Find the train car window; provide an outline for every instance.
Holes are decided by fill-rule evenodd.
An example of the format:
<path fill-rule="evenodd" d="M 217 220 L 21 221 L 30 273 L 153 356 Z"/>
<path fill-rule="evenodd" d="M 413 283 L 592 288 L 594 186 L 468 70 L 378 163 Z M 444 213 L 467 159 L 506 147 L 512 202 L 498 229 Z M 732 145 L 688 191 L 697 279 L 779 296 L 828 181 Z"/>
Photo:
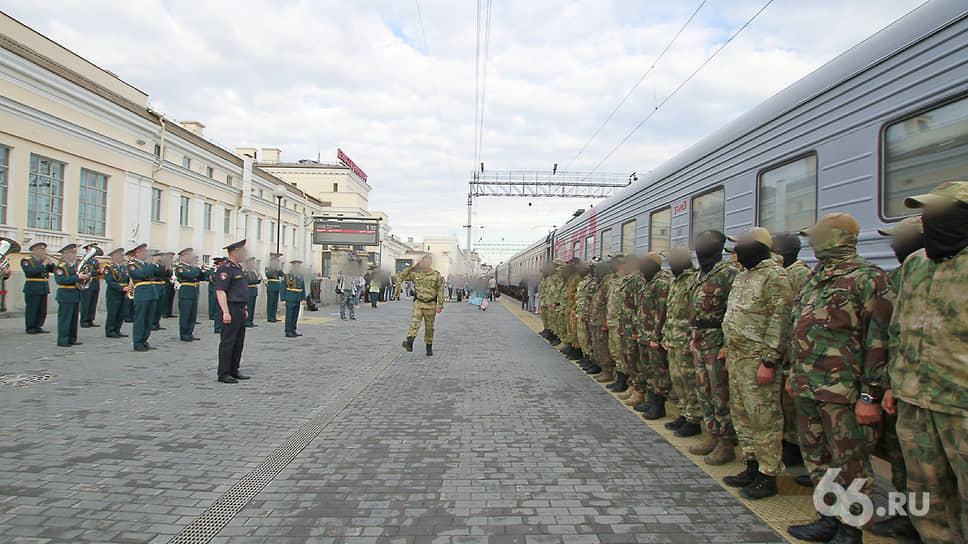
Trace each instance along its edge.
<path fill-rule="evenodd" d="M 695 237 L 698 233 L 708 230 L 724 231 L 725 213 L 725 190 L 721 187 L 709 192 L 693 197 L 691 208 L 691 236 Z"/>
<path fill-rule="evenodd" d="M 612 250 L 611 229 L 604 229 L 601 234 L 601 248 L 599 251 L 599 256 L 604 257 L 611 253 Z"/>
<path fill-rule="evenodd" d="M 664 208 L 650 213 L 650 251 L 656 252 L 668 250 L 671 246 L 671 219 L 672 215 L 671 208 Z"/>
<path fill-rule="evenodd" d="M 583 260 L 590 261 L 594 254 L 594 236 L 593 235 L 585 237 L 585 242 Z"/>
<path fill-rule="evenodd" d="M 896 218 L 912 214 L 903 204 L 905 197 L 928 192 L 941 183 L 947 181 L 968 179 L 968 96 L 889 124 L 885 127 L 882 140 L 883 169 L 882 202 L 882 213 L 885 218 Z"/>
<path fill-rule="evenodd" d="M 812 225 L 816 222 L 818 176 L 817 175 L 817 154 L 811 154 L 762 171 L 759 175 L 758 184 L 758 225 L 774 233 L 784 233 L 797 232 Z"/>
<path fill-rule="evenodd" d="M 569 258 L 572 258 L 577 257 L 581 254 L 581 250 L 580 248 L 581 244 L 581 240 L 575 240 L 572 245 L 572 249 L 571 254 Z"/>
<path fill-rule="evenodd" d="M 621 252 L 630 255 L 635 253 L 636 247 L 636 221 L 632 220 L 622 224 L 621 233 Z"/>

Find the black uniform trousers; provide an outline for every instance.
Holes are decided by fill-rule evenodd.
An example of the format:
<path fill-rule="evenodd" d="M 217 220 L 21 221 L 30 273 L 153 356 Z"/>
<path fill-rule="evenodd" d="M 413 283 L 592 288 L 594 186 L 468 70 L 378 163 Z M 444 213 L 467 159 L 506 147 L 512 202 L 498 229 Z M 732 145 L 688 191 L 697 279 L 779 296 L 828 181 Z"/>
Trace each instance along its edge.
<path fill-rule="evenodd" d="M 80 294 L 80 324 L 89 326 L 94 323 L 99 295 L 100 287 L 100 279 L 92 279 L 87 289 L 83 290 Z"/>
<path fill-rule="evenodd" d="M 244 346 L 245 332 L 245 320 L 246 302 L 227 302 L 231 323 L 222 325 L 219 349 L 218 377 L 223 378 L 239 374 L 241 358 Z"/>
<path fill-rule="evenodd" d="M 274 288 L 270 287 L 271 283 L 269 283 L 266 290 L 267 296 L 267 321 L 271 322 L 276 321 L 276 317 L 278 309 L 278 305 L 280 297 L 280 290 L 278 287 Z M 278 283 L 277 281 L 272 283 Z"/>
<path fill-rule="evenodd" d="M 194 331 L 197 314 L 198 300 L 197 295 L 191 296 L 187 294 L 183 296 L 179 293 L 178 302 L 179 300 L 179 329 L 180 339 L 185 340 L 190 340 L 194 335 Z"/>
<path fill-rule="evenodd" d="M 108 289 L 106 294 L 105 303 L 106 307 L 105 330 L 105 335 L 109 337 L 120 334 L 123 318 L 124 304 L 127 298 L 123 293 L 117 293 Z"/>
<path fill-rule="evenodd" d="M 132 339 L 134 348 L 149 348 L 148 341 L 151 332 L 153 316 L 152 313 L 156 305 L 157 300 L 150 300 L 146 301 L 135 301 L 133 304 L 133 322 Z"/>
<path fill-rule="evenodd" d="M 35 333 L 41 330 L 46 320 L 47 312 L 48 294 L 25 294 L 25 332 L 30 333 Z"/>
<path fill-rule="evenodd" d="M 254 315 L 256 307 L 257 295 L 250 295 L 248 305 L 247 304 L 248 315 L 244 323 L 248 326 L 252 326 L 254 323 Z"/>
<path fill-rule="evenodd" d="M 295 299 L 294 303 L 287 300 L 286 306 L 285 323 L 285 332 L 288 334 L 296 332 L 297 322 L 300 309 L 300 303 L 299 299 Z"/>
<path fill-rule="evenodd" d="M 57 344 L 64 346 L 73 344 L 77 342 L 77 338 L 79 321 L 79 303 L 75 302 L 60 302 L 58 305 L 58 315 Z"/>
<path fill-rule="evenodd" d="M 208 307 L 209 319 L 213 321 L 214 325 L 214 333 L 219 334 L 222 329 L 222 313 L 217 301 L 216 292 L 214 289 L 209 289 L 208 296 Z"/>

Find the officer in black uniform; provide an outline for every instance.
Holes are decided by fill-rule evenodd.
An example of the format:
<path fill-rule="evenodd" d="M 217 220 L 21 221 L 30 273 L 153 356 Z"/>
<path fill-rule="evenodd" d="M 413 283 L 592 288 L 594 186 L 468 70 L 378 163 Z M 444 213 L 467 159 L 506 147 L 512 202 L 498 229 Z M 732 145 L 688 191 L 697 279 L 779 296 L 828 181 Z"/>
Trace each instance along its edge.
<path fill-rule="evenodd" d="M 244 346 L 246 309 L 249 299 L 248 280 L 241 264 L 246 258 L 245 239 L 224 247 L 228 253 L 228 259 L 216 270 L 215 279 L 216 295 L 221 313 L 222 328 L 218 356 L 218 380 L 223 383 L 235 383 L 249 377 L 240 373 L 240 362 Z"/>
<path fill-rule="evenodd" d="M 79 315 L 81 328 L 101 327 L 94 322 L 96 313 L 100 290 L 100 284 L 103 277 L 103 273 L 101 265 L 95 257 L 91 263 L 94 267 L 93 271 L 90 276 L 90 282 L 86 289 L 80 291 L 80 304 Z M 91 248 L 98 246 L 94 242 L 81 248 L 86 252 Z"/>
<path fill-rule="evenodd" d="M 245 261 L 245 272 L 248 288 L 248 294 L 247 317 L 245 326 L 250 328 L 259 326 L 254 323 L 254 316 L 258 292 L 258 286 L 262 279 L 256 268 L 256 259 L 253 255 Z"/>
<path fill-rule="evenodd" d="M 55 281 L 58 286 L 55 298 L 58 303 L 58 323 L 57 342 L 58 346 L 68 347 L 82 344 L 77 339 L 77 335 L 79 320 L 79 312 L 80 294 L 75 286 L 79 281 L 89 279 L 88 274 L 78 274 L 76 270 L 76 244 L 71 243 L 61 249 L 62 262 L 54 269 Z"/>
<path fill-rule="evenodd" d="M 204 272 L 196 264 L 197 259 L 192 248 L 186 248 L 179 252 L 180 263 L 175 268 L 175 276 L 180 285 L 178 292 L 179 308 L 179 335 L 181 341 L 192 341 L 201 339 L 194 335 L 198 304 L 198 284 L 204 277 Z"/>
<path fill-rule="evenodd" d="M 155 264 L 146 261 L 148 254 L 147 244 L 141 244 L 126 254 L 132 258 L 127 265 L 127 270 L 134 289 L 132 338 L 134 351 L 145 352 L 155 348 L 147 344 L 152 329 L 153 313 L 156 306 L 157 298 L 155 279 Z"/>
<path fill-rule="evenodd" d="M 216 296 L 215 281 L 216 273 L 217 269 L 226 259 L 222 257 L 217 257 L 213 259 L 213 267 L 206 272 L 205 279 L 208 283 L 208 308 L 209 318 L 214 324 L 214 334 L 220 334 L 222 327 L 221 313 Z"/>
<path fill-rule="evenodd" d="M 43 242 L 37 242 L 29 246 L 31 256 L 21 260 L 21 266 L 25 276 L 23 291 L 25 300 L 25 333 L 30 334 L 49 333 L 42 328 L 46 319 L 47 311 L 48 295 L 50 291 L 49 282 L 49 274 L 54 272 L 56 264 L 46 255 L 47 244 Z"/>
<path fill-rule="evenodd" d="M 286 305 L 285 326 L 285 337 L 290 338 L 302 336 L 302 334 L 296 331 L 298 317 L 302 301 L 306 298 L 304 282 L 301 269 L 302 260 L 293 260 L 290 264 L 290 272 L 285 275 L 285 301 Z"/>
<path fill-rule="evenodd" d="M 105 334 L 106 338 L 123 338 L 129 336 L 120 332 L 124 317 L 124 304 L 128 297 L 129 285 L 129 277 L 123 261 L 124 251 L 121 247 L 113 249 L 108 255 L 112 262 L 103 267 L 103 273 L 106 285 L 106 292 L 105 303 L 106 307 Z"/>
<path fill-rule="evenodd" d="M 270 261 L 265 271 L 267 302 L 267 322 L 273 323 L 279 321 L 276 317 L 278 309 L 278 304 L 281 296 L 285 301 L 285 293 L 281 292 L 282 282 L 285 275 L 280 264 L 281 253 L 270 253 Z"/>

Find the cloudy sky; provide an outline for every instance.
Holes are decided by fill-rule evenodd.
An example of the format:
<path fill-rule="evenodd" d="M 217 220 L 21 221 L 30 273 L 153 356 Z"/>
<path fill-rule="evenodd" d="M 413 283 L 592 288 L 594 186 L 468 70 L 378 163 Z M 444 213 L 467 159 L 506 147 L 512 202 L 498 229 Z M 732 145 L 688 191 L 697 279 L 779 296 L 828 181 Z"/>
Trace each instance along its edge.
<path fill-rule="evenodd" d="M 225 147 L 281 147 L 284 161 L 320 157 L 333 162 L 339 146 L 370 175 L 370 209 L 388 211 L 392 228 L 400 235 L 465 235 L 467 181 L 474 166 L 475 100 L 478 2 L 470 0 L 379 0 L 337 2 L 326 0 L 50 0 L 43 2 L 0 0 L 0 9 L 150 94 L 152 107 L 177 120 L 199 120 L 207 125 L 206 136 Z M 671 49 L 614 118 L 576 160 L 577 153 L 696 8 L 701 0 L 492 0 L 481 159 L 488 170 L 550 170 L 552 164 L 578 171 L 593 169 L 614 146 L 762 5 L 765 0 L 708 0 Z M 922 3 L 918 0 L 775 0 L 750 26 L 599 169 L 605 172 L 646 172 Z M 488 198 L 475 202 L 474 238 L 489 244 L 532 242 L 591 201 L 565 199 L 537 200 Z M 484 257 L 496 262 L 502 256 L 489 251 Z"/>

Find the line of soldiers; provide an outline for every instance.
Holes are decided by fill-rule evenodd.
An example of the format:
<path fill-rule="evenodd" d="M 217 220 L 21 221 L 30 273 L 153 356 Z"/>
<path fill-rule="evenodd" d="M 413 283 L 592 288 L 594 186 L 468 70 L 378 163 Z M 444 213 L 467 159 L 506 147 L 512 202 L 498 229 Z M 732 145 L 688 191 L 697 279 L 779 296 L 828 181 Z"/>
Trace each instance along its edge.
<path fill-rule="evenodd" d="M 893 484 L 899 492 L 929 493 L 927 514 L 858 523 L 863 503 L 822 498 L 828 506 L 813 522 L 789 527 L 789 534 L 805 541 L 860 544 L 864 528 L 877 535 L 920 538 L 927 543 L 962 543 L 968 535 L 968 203 L 968 182 L 949 182 L 927 194 L 908 198 L 904 204 L 923 213 L 879 232 L 889 237 L 900 266 L 888 275 L 856 253 L 860 224 L 847 213 L 831 213 L 798 234 L 808 239 L 819 262 L 812 270 L 798 258 L 801 242 L 795 234 L 772 235 L 764 228 L 753 228 L 730 240 L 736 245 L 727 250 L 725 234 L 712 230 L 699 233 L 694 242 L 698 268 L 685 246 L 643 256 L 613 255 L 609 261 L 547 263 L 538 290 L 543 326 L 542 336 L 649 420 L 666 417 L 666 401 L 674 400 L 680 416 L 664 425 L 679 437 L 699 437 L 689 450 L 712 466 L 734 461 L 738 444 L 746 469 L 723 480 L 750 500 L 777 495 L 776 477 L 790 465 L 804 463 L 810 474 L 796 480 L 802 485 L 817 486 L 829 469 L 840 469 L 834 481 L 869 498 L 873 495 L 872 454 L 891 463 Z"/>
<path fill-rule="evenodd" d="M 178 251 L 178 262 L 174 262 L 175 252 L 156 251 L 150 254 L 146 243 L 126 251 L 117 247 L 108 254 L 109 262 L 102 263 L 94 259 L 82 265 L 78 257 L 78 245 L 71 243 L 60 249 L 59 263 L 47 255 L 47 243 L 38 242 L 29 246 L 30 255 L 20 262 L 25 278 L 23 290 L 25 301 L 25 333 L 30 334 L 49 333 L 43 327 L 46 321 L 48 297 L 50 293 L 49 277 L 53 274 L 56 287 L 55 299 L 58 304 L 57 344 L 66 347 L 78 345 L 78 328 L 100 327 L 95 320 L 101 280 L 105 282 L 105 337 L 124 338 L 130 336 L 120 331 L 124 322 L 132 323 L 132 341 L 134 351 L 144 352 L 154 349 L 148 342 L 151 332 L 162 330 L 161 319 L 171 317 L 176 296 L 178 301 L 179 339 L 184 342 L 199 340 L 195 334 L 201 281 L 209 284 L 209 319 L 213 321 L 215 334 L 221 333 L 222 323 L 215 291 L 215 271 L 227 259 L 220 257 L 214 259 L 214 267 L 199 265 L 197 256 L 191 247 Z M 301 260 L 292 260 L 290 273 L 284 272 L 280 263 L 281 254 L 273 253 L 265 272 L 268 322 L 279 322 L 276 316 L 280 298 L 286 302 L 285 331 L 287 339 L 302 336 L 296 330 L 300 302 L 306 298 L 305 283 L 301 270 Z M 247 286 L 247 310 L 246 327 L 255 327 L 254 316 L 259 284 L 264 278 L 256 269 L 255 256 L 244 261 Z M 93 243 L 81 249 L 97 248 Z"/>

